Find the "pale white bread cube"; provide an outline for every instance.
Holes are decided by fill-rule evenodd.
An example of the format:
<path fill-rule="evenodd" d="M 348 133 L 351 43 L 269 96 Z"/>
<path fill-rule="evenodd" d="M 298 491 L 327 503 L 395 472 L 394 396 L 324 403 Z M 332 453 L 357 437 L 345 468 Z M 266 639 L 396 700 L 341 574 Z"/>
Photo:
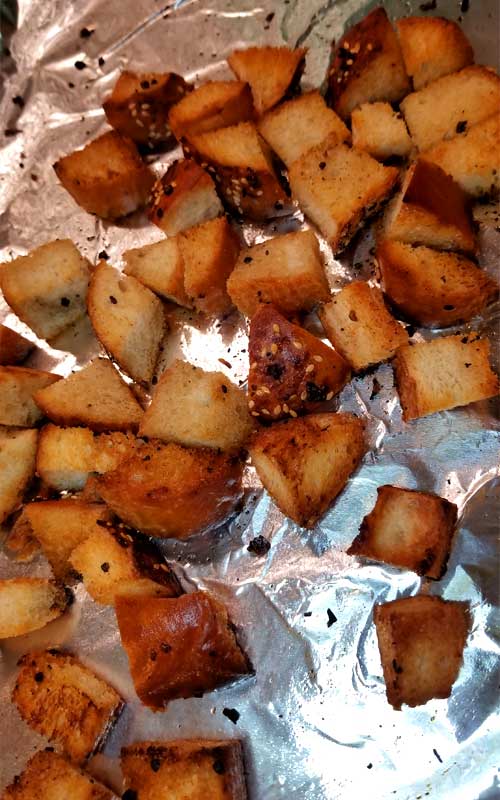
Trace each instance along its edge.
<path fill-rule="evenodd" d="M 164 298 L 187 308 L 190 304 L 184 286 L 184 262 L 182 256 L 179 239 L 174 235 L 151 244 L 123 252 L 125 264 L 124 273 L 132 276 L 154 292 Z"/>
<path fill-rule="evenodd" d="M 242 50 L 235 50 L 227 59 L 229 66 L 238 79 L 247 83 L 251 86 L 255 109 L 259 115 L 276 105 L 282 98 L 298 84 L 305 64 L 306 48 L 291 49 L 287 47 L 266 47 L 253 47 Z"/>
<path fill-rule="evenodd" d="M 356 148 L 367 152 L 376 159 L 384 160 L 394 157 L 406 158 L 410 153 L 413 146 L 405 123 L 400 113 L 394 111 L 390 104 L 386 102 L 376 102 L 374 103 L 365 103 L 353 110 L 351 117 L 352 137 L 352 144 Z"/>
<path fill-rule="evenodd" d="M 0 367 L 0 425 L 24 427 L 33 427 L 44 415 L 34 400 L 34 395 L 37 391 L 49 386 L 60 380 L 61 376 L 39 370 L 21 367 Z"/>
<path fill-rule="evenodd" d="M 175 136 L 179 141 L 192 135 L 233 125 L 253 119 L 254 111 L 251 90 L 247 83 L 239 81 L 207 81 L 182 98 L 169 112 L 169 123 Z"/>
<path fill-rule="evenodd" d="M 33 429 L 21 430 L 0 428 L 0 524 L 21 504 L 24 493 L 35 473 L 35 459 L 37 448 L 38 431 Z"/>
<path fill-rule="evenodd" d="M 38 630 L 60 616 L 67 608 L 71 595 L 61 586 L 54 581 L 44 578 L 13 578 L 0 581 L 0 639 L 22 635 Z"/>
<path fill-rule="evenodd" d="M 0 366 L 15 365 L 21 363 L 30 353 L 35 347 L 34 343 L 19 334 L 14 330 L 0 323 Z M 1 280 L 1 266 L 0 268 L 0 282 Z"/>
<path fill-rule="evenodd" d="M 21 256 L 0 266 L 0 287 L 7 302 L 20 319 L 24 322 L 41 338 L 51 340 L 86 313 L 85 305 L 90 274 L 90 264 L 79 252 L 71 240 L 55 240 L 37 248 L 25 256 Z"/>
<path fill-rule="evenodd" d="M 181 159 L 174 162 L 163 176 L 157 180 L 153 187 L 147 210 L 150 220 L 169 236 L 173 236 L 181 231 L 223 214 L 223 207 L 217 194 L 214 182 L 208 173 L 192 159 Z"/>
<path fill-rule="evenodd" d="M 2 800 L 49 800 L 117 800 L 116 795 L 101 783 L 51 750 L 47 749 L 36 753 L 30 760 L 21 774 L 15 777 L 13 783 L 8 786 L 2 796 Z"/>
<path fill-rule="evenodd" d="M 463 31 L 456 22 L 440 17 L 420 16 L 422 17 L 404 17 L 395 22 L 407 73 L 412 80 L 414 89 L 417 90 L 441 77 L 460 70 L 473 63 L 474 59 L 473 49 Z"/>

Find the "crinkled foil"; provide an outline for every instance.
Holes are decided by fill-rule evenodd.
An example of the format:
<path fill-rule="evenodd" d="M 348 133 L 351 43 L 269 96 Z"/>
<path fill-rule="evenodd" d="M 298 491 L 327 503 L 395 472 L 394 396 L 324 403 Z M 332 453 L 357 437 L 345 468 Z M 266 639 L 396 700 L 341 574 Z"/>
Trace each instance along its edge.
<path fill-rule="evenodd" d="M 499 443 L 493 403 L 483 403 L 403 424 L 390 366 L 384 365 L 347 386 L 336 406 L 366 416 L 372 449 L 338 500 L 313 531 L 303 531 L 281 515 L 248 468 L 245 506 L 241 514 L 213 534 L 163 545 L 186 586 L 207 588 L 226 602 L 257 675 L 199 698 L 172 702 L 164 713 L 151 713 L 136 700 L 113 609 L 92 603 L 80 584 L 70 613 L 38 633 L 1 644 L 0 788 L 6 785 L 44 741 L 23 723 L 9 699 L 17 657 L 31 646 L 64 644 L 115 684 L 129 703 L 101 754 L 91 761 L 89 769 L 121 791 L 118 757 L 121 745 L 145 738 L 240 737 L 244 742 L 251 800 L 358 800 L 365 798 L 483 800 L 500 797 L 497 766 L 500 747 L 498 716 L 499 663 L 498 566 L 496 544 L 498 528 Z M 94 264 L 103 249 L 118 267 L 123 250 L 159 239 L 161 234 L 139 214 L 118 224 L 100 221 L 80 210 L 57 181 L 51 166 L 55 159 L 97 136 L 105 127 L 101 104 L 124 66 L 139 70 L 174 70 L 195 81 L 230 76 L 224 59 L 235 46 L 283 42 L 310 47 L 302 86 L 318 86 L 324 78 L 332 40 L 371 6 L 360 0 L 288 0 L 255 4 L 255 0 L 192 0 L 164 3 L 153 0 L 20 0 L 17 28 L 5 66 L 0 115 L 5 132 L 0 147 L 1 262 L 55 237 L 70 237 Z M 432 701 L 422 707 L 394 712 L 387 702 L 372 617 L 373 604 L 423 590 L 472 603 L 473 622 L 462 669 L 449 700 Z M 429 585 L 410 572 L 361 562 L 344 554 L 383 482 L 436 492 L 459 505 L 460 525 L 444 580 Z M 202 367 L 223 370 L 234 382 L 245 381 L 247 366 L 245 326 L 236 314 L 221 324 L 207 324 L 184 312 L 172 311 L 165 364 L 178 352 Z M 497 0 L 471 0 L 467 13 L 457 0 L 439 0 L 433 13 L 461 20 L 481 63 L 496 64 L 500 9 Z M 64 334 L 52 348 L 42 341 L 28 364 L 65 374 L 88 361 L 100 349 L 85 321 Z M 369 232 L 338 261 L 326 256 L 332 289 L 355 276 L 377 280 Z M 498 222 L 481 207 L 482 264 L 490 271 L 498 267 Z M 42 556 L 30 564 L 18 564 L 0 555 L 1 576 L 49 573 Z M 304 223 L 298 211 L 294 219 L 264 229 L 249 225 L 243 232 L 248 243 Z M 267 556 L 257 557 L 246 550 L 250 540 L 261 533 L 273 543 Z M 395 17 L 419 11 L 417 3 L 384 3 Z M 496 337 L 495 311 L 471 325 Z M 0 319 L 34 338 L 4 305 L 0 305 Z M 158 174 L 177 155 L 174 150 L 153 161 Z M 225 707 L 238 709 L 240 717 L 235 725 L 222 712 Z M 437 335 L 417 330 L 415 340 Z M 79 35 L 83 27 L 93 32 L 87 39 Z M 12 100 L 22 96 L 24 108 Z"/>

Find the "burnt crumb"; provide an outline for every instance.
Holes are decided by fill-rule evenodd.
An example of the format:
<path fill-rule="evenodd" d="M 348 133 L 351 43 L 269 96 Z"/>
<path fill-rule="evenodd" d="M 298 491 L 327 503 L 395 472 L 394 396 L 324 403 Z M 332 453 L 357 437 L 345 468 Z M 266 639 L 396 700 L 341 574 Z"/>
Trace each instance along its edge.
<path fill-rule="evenodd" d="M 394 670 L 396 674 L 400 674 L 403 672 L 403 668 L 399 665 L 395 659 L 392 660 L 392 665 Z"/>
<path fill-rule="evenodd" d="M 459 134 L 463 133 L 466 130 L 467 126 L 467 122 L 466 120 L 462 120 L 457 123 L 456 128 L 456 133 Z"/>
<path fill-rule="evenodd" d="M 226 716 L 235 725 L 240 717 L 240 714 L 236 709 L 232 708 L 227 708 L 225 707 L 222 712 L 224 716 Z"/>
<path fill-rule="evenodd" d="M 218 759 L 216 759 L 213 763 L 213 770 L 218 774 L 224 774 L 225 770 L 224 764 L 222 760 Z"/>
<path fill-rule="evenodd" d="M 108 253 L 104 250 L 103 250 L 99 252 L 98 257 L 101 260 L 108 260 L 109 258 L 109 257 Z"/>
<path fill-rule="evenodd" d="M 253 260 L 254 259 L 250 256 L 246 256 L 243 260 L 245 264 L 248 264 L 252 262 Z"/>
<path fill-rule="evenodd" d="M 460 9 L 462 13 L 467 13 L 469 10 L 470 4 L 470 0 L 461 0 L 461 2 Z"/>
<path fill-rule="evenodd" d="M 20 108 L 22 109 L 24 107 L 25 103 L 24 99 L 21 95 L 17 95 L 12 98 L 12 102 Z"/>
<path fill-rule="evenodd" d="M 372 391 L 370 396 L 370 400 L 372 400 L 377 396 L 380 391 L 382 387 L 376 377 L 374 377 L 372 387 Z"/>
<path fill-rule="evenodd" d="M 111 296 L 110 294 L 109 299 L 112 304 L 117 304 L 117 299 L 112 295 Z"/>
<path fill-rule="evenodd" d="M 337 620 L 337 619 L 336 615 L 332 612 L 330 608 L 328 608 L 327 611 L 328 620 L 327 623 L 327 627 L 330 628 Z"/>
<path fill-rule="evenodd" d="M 83 27 L 80 32 L 80 34 L 79 34 L 82 39 L 86 39 L 90 38 L 93 34 L 94 33 L 94 29 L 90 29 L 86 27 Z"/>
<path fill-rule="evenodd" d="M 70 299 L 66 297 L 62 297 L 60 301 L 62 307 L 68 307 L 70 304 Z"/>
<path fill-rule="evenodd" d="M 443 763 L 443 761 L 438 752 L 434 747 L 433 749 L 433 753 L 437 759 L 440 763 Z"/>
<path fill-rule="evenodd" d="M 110 566 L 108 562 L 103 562 L 100 566 L 101 570 L 106 573 L 109 572 Z"/>
<path fill-rule="evenodd" d="M 34 678 L 35 682 L 40 683 L 44 680 L 44 676 L 43 672 L 36 672 L 34 676 Z"/>
<path fill-rule="evenodd" d="M 160 650 L 161 648 L 162 652 L 167 653 L 171 652 L 172 648 L 173 647 L 169 644 L 165 642 L 162 642 L 160 646 Z"/>
<path fill-rule="evenodd" d="M 251 540 L 247 547 L 247 551 L 256 555 L 257 556 L 264 556 L 269 550 L 271 546 L 270 542 L 264 536 L 260 535 Z"/>
<path fill-rule="evenodd" d="M 80 71 L 86 68 L 87 66 L 85 62 L 83 61 L 78 60 L 74 63 L 74 67 L 78 70 Z"/>
<path fill-rule="evenodd" d="M 282 376 L 285 368 L 281 365 L 276 363 L 271 363 L 273 364 L 268 365 L 265 370 L 266 374 L 275 380 L 279 380 Z"/>
<path fill-rule="evenodd" d="M 103 57 L 99 57 L 98 62 L 98 64 L 101 68 L 105 63 L 105 59 Z"/>
<path fill-rule="evenodd" d="M 150 766 L 152 771 L 154 772 L 158 772 L 161 766 L 161 760 L 158 758 L 152 758 L 150 762 Z"/>
<path fill-rule="evenodd" d="M 328 392 L 328 386 L 319 386 L 311 381 L 307 381 L 306 384 L 307 401 L 312 402 L 325 402 Z"/>
<path fill-rule="evenodd" d="M 437 8 L 437 0 L 430 0 L 427 2 L 423 3 L 419 5 L 420 10 L 424 12 L 434 10 Z"/>
<path fill-rule="evenodd" d="M 138 800 L 138 795 L 137 791 L 131 789 L 127 789 L 121 796 L 121 800 Z"/>

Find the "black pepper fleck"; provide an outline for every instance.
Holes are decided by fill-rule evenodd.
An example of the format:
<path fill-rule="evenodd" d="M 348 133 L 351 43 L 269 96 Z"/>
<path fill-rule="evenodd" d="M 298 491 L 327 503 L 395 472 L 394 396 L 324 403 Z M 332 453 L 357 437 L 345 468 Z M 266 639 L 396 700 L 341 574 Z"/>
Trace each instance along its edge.
<path fill-rule="evenodd" d="M 262 556 L 266 554 L 269 550 L 271 546 L 270 542 L 264 537 L 264 536 L 260 535 L 251 540 L 247 548 L 247 551 L 256 555 L 257 556 Z"/>
<path fill-rule="evenodd" d="M 456 128 L 456 133 L 458 134 L 462 133 L 466 130 L 467 126 L 467 122 L 466 120 L 462 120 L 457 123 Z"/>
<path fill-rule="evenodd" d="M 224 774 L 225 771 L 224 764 L 221 759 L 216 759 L 213 763 L 213 770 L 218 774 Z"/>
<path fill-rule="evenodd" d="M 323 161 L 318 164 L 320 170 L 324 170 L 326 167 L 326 162 Z"/>
<path fill-rule="evenodd" d="M 327 623 L 327 627 L 330 628 L 337 620 L 337 619 L 336 615 L 332 612 L 330 608 L 328 608 L 327 611 L 328 620 Z"/>
<path fill-rule="evenodd" d="M 100 567 L 102 571 L 106 573 L 109 572 L 110 566 L 108 562 L 103 562 Z"/>
<path fill-rule="evenodd" d="M 109 255 L 108 254 L 105 250 L 99 251 L 98 258 L 102 260 L 107 260 L 109 259 Z"/>
<path fill-rule="evenodd" d="M 80 33 L 80 37 L 84 39 L 87 39 L 91 37 L 95 30 L 85 27 L 81 29 Z"/>
<path fill-rule="evenodd" d="M 110 295 L 109 298 L 110 302 L 113 304 L 117 304 L 117 300 L 114 296 Z"/>
<path fill-rule="evenodd" d="M 135 790 L 129 789 L 127 789 L 122 795 L 122 800 L 138 800 L 138 794 Z"/>
<path fill-rule="evenodd" d="M 420 10 L 424 12 L 434 10 L 437 8 L 437 0 L 429 0 L 429 2 L 425 2 L 419 5 Z"/>
<path fill-rule="evenodd" d="M 250 256 L 246 256 L 243 260 L 245 264 L 248 264 L 252 262 L 253 260 L 254 259 Z"/>
<path fill-rule="evenodd" d="M 44 676 L 43 672 L 36 672 L 34 676 L 34 678 L 35 682 L 40 683 L 44 680 Z"/>
<path fill-rule="evenodd" d="M 20 108 L 23 108 L 25 104 L 24 98 L 19 95 L 17 95 L 12 98 L 12 102 Z"/>
<path fill-rule="evenodd" d="M 74 63 L 74 66 L 76 69 L 81 71 L 81 70 L 85 69 L 87 65 L 86 64 L 85 62 L 78 60 Z"/>
<path fill-rule="evenodd" d="M 232 708 L 224 708 L 222 712 L 224 716 L 226 716 L 235 725 L 240 717 L 240 714 L 236 709 Z"/>
<path fill-rule="evenodd" d="M 70 304 L 70 299 L 66 297 L 62 297 L 60 301 L 62 307 L 68 307 Z"/>
<path fill-rule="evenodd" d="M 161 766 L 161 760 L 157 758 L 152 758 L 150 764 L 150 766 L 153 772 L 158 772 Z"/>

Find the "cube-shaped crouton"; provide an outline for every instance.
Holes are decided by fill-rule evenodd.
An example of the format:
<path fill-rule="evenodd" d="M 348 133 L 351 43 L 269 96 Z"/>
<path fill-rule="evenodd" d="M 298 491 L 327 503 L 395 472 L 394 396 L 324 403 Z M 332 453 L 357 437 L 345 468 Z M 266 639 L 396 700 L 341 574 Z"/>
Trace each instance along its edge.
<path fill-rule="evenodd" d="M 261 303 L 271 303 L 284 314 L 292 314 L 300 310 L 311 310 L 317 303 L 326 301 L 331 295 L 320 252 L 318 240 L 311 230 L 304 230 L 277 236 L 262 243 L 242 250 L 236 265 L 227 282 L 227 289 L 233 302 L 244 315 L 251 316 L 256 312 Z"/>
<path fill-rule="evenodd" d="M 137 430 L 143 411 L 134 394 L 108 359 L 97 358 L 81 370 L 72 374 L 63 380 L 39 390 L 35 394 L 35 402 L 51 420 L 60 426 L 75 426 L 82 425 L 97 431 L 116 430 Z"/>
<path fill-rule="evenodd" d="M 51 340 L 86 313 L 85 303 L 90 275 L 89 271 L 90 263 L 82 257 L 73 243 L 69 240 L 57 240 L 40 246 L 26 256 L 22 256 L 0 266 L 0 286 L 7 302 L 20 319 L 33 329 L 38 337 Z"/>
<path fill-rule="evenodd" d="M 412 143 L 404 121 L 400 113 L 395 112 L 388 102 L 376 102 L 374 103 L 365 103 L 353 110 L 351 119 L 352 131 L 352 142 L 354 147 L 367 152 L 376 159 L 384 160 L 393 157 L 405 158 L 409 155 L 412 148 Z"/>
<path fill-rule="evenodd" d="M 121 765 L 126 785 L 131 797 L 140 793 L 145 797 L 168 797 L 172 800 L 181 800 L 189 786 L 189 800 L 246 800 L 247 796 L 242 746 L 239 740 L 221 740 L 196 739 L 192 740 L 150 741 L 135 743 L 121 749 Z"/>
<path fill-rule="evenodd" d="M 321 413 L 295 419 L 289 419 L 258 432 L 251 443 L 250 450 L 252 462 L 262 483 L 282 512 L 303 527 L 312 528 L 344 487 L 349 477 L 359 464 L 366 450 L 363 421 L 352 415 L 341 413 Z"/>
<path fill-rule="evenodd" d="M 281 215 L 288 203 L 288 199 L 280 184 L 272 163 L 271 151 L 252 122 L 244 122 L 237 125 L 192 136 L 184 148 L 185 154 L 192 154 L 215 179 L 222 197 L 232 210 L 251 219 L 260 221 Z"/>
<path fill-rule="evenodd" d="M 400 346 L 407 343 L 408 335 L 405 328 L 392 317 L 385 305 L 381 291 L 362 281 L 355 281 L 347 285 L 319 310 L 319 316 L 328 337 L 336 349 L 357 372 L 370 366 L 392 358 Z"/>
<path fill-rule="evenodd" d="M 184 263 L 178 237 L 172 236 L 149 245 L 123 252 L 123 257 L 125 264 L 124 273 L 134 277 L 147 287 L 164 298 L 183 306 L 189 307 L 190 304 L 184 288 Z"/>
<path fill-rule="evenodd" d="M 248 405 L 253 416 L 271 420 L 290 416 L 294 419 L 299 411 L 316 411 L 319 403 L 331 400 L 344 386 L 350 375 L 349 366 L 337 352 L 301 327 L 288 321 L 272 305 L 261 305 L 251 320 L 248 345 L 250 366 L 248 378 Z"/>
<path fill-rule="evenodd" d="M 251 87 L 255 108 L 259 115 L 276 105 L 287 93 L 293 92 L 300 80 L 305 64 L 306 48 L 298 48 L 293 50 L 287 47 L 267 47 L 253 47 L 242 50 L 235 50 L 227 59 L 229 66 L 238 79 L 248 83 Z"/>
<path fill-rule="evenodd" d="M 455 335 L 443 337 L 411 346 L 405 345 L 399 349 L 394 362 L 397 387 L 405 420 L 409 420 L 495 396 L 499 390 L 499 382 L 489 363 L 490 342 L 486 339 L 480 339 L 472 334 L 468 336 Z"/>
<path fill-rule="evenodd" d="M 328 140 L 321 145 L 310 150 L 293 164 L 289 172 L 289 177 L 292 193 L 303 211 L 317 226 L 335 252 L 345 248 L 365 219 L 376 212 L 391 193 L 398 177 L 398 169 L 381 165 L 366 152 L 353 149 L 343 144 L 331 144 Z"/>
<path fill-rule="evenodd" d="M 222 205 L 216 191 L 212 178 L 193 159 L 182 159 L 174 162 L 167 171 L 154 185 L 148 205 L 148 213 L 150 220 L 170 237 L 183 230 L 219 216 L 223 211 Z"/>
<path fill-rule="evenodd" d="M 168 140 L 171 134 L 168 118 L 170 108 L 181 100 L 192 88 L 181 76 L 174 73 L 136 73 L 126 70 L 121 73 L 114 87 L 112 93 L 103 104 L 103 108 L 110 125 L 123 136 L 131 139 L 137 143 L 154 148 Z"/>
<path fill-rule="evenodd" d="M 43 578 L 13 578 L 0 581 L 0 639 L 26 634 L 40 629 L 59 616 L 66 610 L 72 595 L 54 581 Z"/>
<path fill-rule="evenodd" d="M 153 376 L 162 340 L 166 332 L 166 320 L 162 303 L 156 295 L 132 276 L 122 274 L 102 261 L 94 270 L 88 291 L 88 312 L 95 332 L 102 344 L 123 370 L 136 381 L 149 382 Z"/>
<path fill-rule="evenodd" d="M 457 509 L 456 505 L 437 495 L 386 485 L 378 488 L 376 506 L 362 521 L 359 533 L 348 550 L 348 554 L 362 556 L 412 570 L 419 575 L 438 580 L 443 576 L 446 568 L 457 518 Z"/>
<path fill-rule="evenodd" d="M 405 117 L 413 142 L 420 151 L 426 150 L 441 140 L 451 138 L 466 128 L 486 119 L 493 114 L 498 114 L 500 102 L 500 79 L 491 68 L 476 65 L 472 65 L 458 72 L 442 77 L 422 89 L 407 96 L 401 103 L 401 109 Z"/>
<path fill-rule="evenodd" d="M 2 796 L 3 800 L 35 800 L 39 798 L 45 800 L 61 800 L 65 798 L 75 800 L 116 800 L 116 796 L 102 784 L 92 777 L 70 763 L 60 756 L 48 749 L 37 753 L 31 758 L 22 774 L 16 776 L 13 783 L 7 788 Z"/>
<path fill-rule="evenodd" d="M 151 404 L 146 411 L 141 423 L 140 435 L 192 446 L 219 448 L 223 450 L 236 449 L 244 445 L 253 429 L 244 391 L 236 386 L 221 372 L 208 372 L 188 362 L 177 360 L 162 375 L 154 392 Z"/>
<path fill-rule="evenodd" d="M 189 448 L 173 443 L 164 444 L 156 441 L 140 446 L 136 454 L 118 466 L 114 471 L 108 472 L 98 480 L 98 490 L 103 499 L 116 514 L 128 524 L 141 531 L 158 537 L 183 539 L 219 524 L 234 510 L 241 496 L 241 482 L 243 467 L 241 459 L 233 454 L 202 448 Z"/>
<path fill-rule="evenodd" d="M 20 505 L 25 491 L 35 472 L 35 458 L 37 450 L 38 431 L 32 429 L 26 430 L 5 429 L 0 429 L 0 524 Z"/>
<path fill-rule="evenodd" d="M 184 264 L 184 287 L 190 303 L 199 311 L 209 315 L 222 314 L 230 308 L 232 304 L 226 288 L 226 282 L 235 265 L 240 249 L 239 239 L 225 216 L 198 225 L 179 234 L 179 244 Z"/>
<path fill-rule="evenodd" d="M 154 710 L 163 710 L 168 701 L 181 697 L 188 697 L 211 690 L 250 672 L 249 662 L 238 644 L 224 605 L 207 592 L 197 591 L 177 598 L 141 597 L 117 597 L 116 602 L 116 613 L 122 644 L 128 655 L 130 670 L 138 696 L 143 703 Z"/>
<path fill-rule="evenodd" d="M 463 652 L 470 626 L 467 602 L 445 601 L 438 597 L 421 595 L 399 599 L 382 605 L 375 606 L 374 616 L 386 687 L 387 699 L 396 710 L 400 710 L 403 702 L 412 707 L 424 704 L 434 698 L 444 699 L 448 697 L 457 678 L 462 662 Z"/>
<path fill-rule="evenodd" d="M 329 91 L 333 106 L 342 118 L 347 119 L 354 108 L 364 103 L 382 100 L 393 102 L 400 100 L 410 89 L 410 83 L 406 72 L 398 39 L 383 7 L 379 6 L 346 32 L 339 41 L 329 73 Z"/>
<path fill-rule="evenodd" d="M 0 367 L 0 425 L 24 427 L 32 427 L 42 418 L 43 414 L 33 398 L 37 391 L 51 385 L 60 380 L 61 376 L 38 370 L 21 367 Z"/>
<path fill-rule="evenodd" d="M 328 108 L 321 94 L 317 91 L 311 91 L 284 103 L 277 108 L 266 113 L 258 123 L 258 130 L 273 150 L 288 167 L 311 148 L 320 144 L 328 137 L 332 142 L 335 138 L 338 143 L 350 141 L 350 132 L 341 119 L 332 109 Z"/>
<path fill-rule="evenodd" d="M 13 330 L 4 325 L 0 324 L 0 366 L 15 365 L 25 360 L 36 345 Z M 0 282 L 1 280 L 1 266 L 0 268 Z"/>
<path fill-rule="evenodd" d="M 384 292 L 393 304 L 410 320 L 427 327 L 444 327 L 461 322 L 467 322 L 498 296 L 498 285 L 488 274 L 467 258 L 456 253 L 442 252 L 426 247 L 385 240 L 377 246 L 377 260 L 381 270 Z"/>
<path fill-rule="evenodd" d="M 441 77 L 460 70 L 474 62 L 474 56 L 472 47 L 458 24 L 453 21 L 439 17 L 405 17 L 395 22 L 406 70 L 412 80 L 414 89 L 417 90 Z"/>
<path fill-rule="evenodd" d="M 169 121 L 172 131 L 179 141 L 184 138 L 189 139 L 191 135 L 205 132 L 237 124 L 254 118 L 254 111 L 251 90 L 247 83 L 238 81 L 208 81 L 183 98 L 170 110 Z"/>
<path fill-rule="evenodd" d="M 73 762 L 81 763 L 99 750 L 124 705 L 117 692 L 91 670 L 70 654 L 53 649 L 38 653 L 28 653 L 19 660 L 20 669 L 12 695 L 12 699 L 25 722 L 41 735 L 46 737 Z"/>
<path fill-rule="evenodd" d="M 9 553 L 16 562 L 29 561 L 41 551 L 40 545 L 34 534 L 28 518 L 26 514 L 26 506 L 23 506 L 20 512 L 10 530 L 5 541 L 5 545 Z"/>

